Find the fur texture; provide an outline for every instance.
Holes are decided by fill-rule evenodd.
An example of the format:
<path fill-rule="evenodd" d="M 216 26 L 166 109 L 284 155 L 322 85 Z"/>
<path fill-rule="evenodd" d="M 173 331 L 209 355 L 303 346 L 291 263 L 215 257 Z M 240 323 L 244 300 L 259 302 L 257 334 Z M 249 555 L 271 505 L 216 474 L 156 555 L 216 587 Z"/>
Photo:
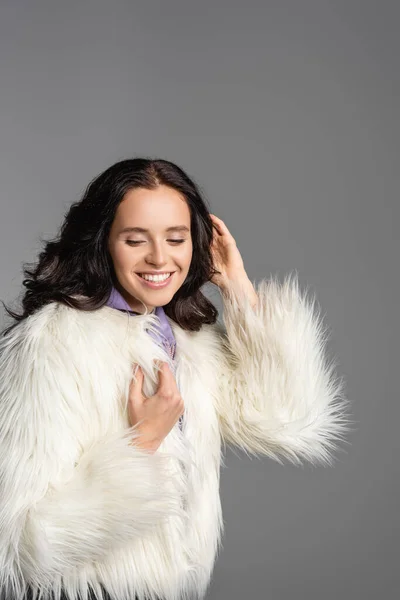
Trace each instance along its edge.
<path fill-rule="evenodd" d="M 187 332 L 170 320 L 177 341 L 176 380 L 186 406 L 182 432 L 177 423 L 154 455 L 129 444 L 138 435 L 128 421 L 127 400 L 134 363 L 141 365 L 145 375 L 144 392 L 148 397 L 156 392 L 158 378 L 156 360 L 170 360 L 144 329 L 155 326 L 154 314 L 132 317 L 107 307 L 87 314 L 54 302 L 19 324 L 0 344 L 0 587 L 5 598 L 22 600 L 27 584 L 35 588 L 38 598 L 58 597 L 62 586 L 73 600 L 86 597 L 91 587 L 101 599 L 101 584 L 114 600 L 161 597 L 166 600 L 204 598 L 220 546 L 223 524 L 219 492 L 221 442 L 231 443 L 252 454 L 265 455 L 280 462 L 285 458 L 294 463 L 333 464 L 333 452 L 349 427 L 342 382 L 335 378 L 332 364 L 327 364 L 321 320 L 313 302 L 300 292 L 297 279 L 289 276 L 281 286 L 276 280 L 261 281 L 257 289 L 259 304 L 254 312 L 245 297 L 229 296 L 224 300 L 224 325 L 205 326 L 198 332 Z"/>

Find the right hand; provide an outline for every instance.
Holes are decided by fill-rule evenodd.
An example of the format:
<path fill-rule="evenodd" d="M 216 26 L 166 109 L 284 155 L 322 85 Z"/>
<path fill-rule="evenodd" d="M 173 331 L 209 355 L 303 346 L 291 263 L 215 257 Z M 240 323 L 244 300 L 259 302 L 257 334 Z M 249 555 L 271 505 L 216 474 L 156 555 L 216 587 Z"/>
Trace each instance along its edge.
<path fill-rule="evenodd" d="M 130 385 L 128 405 L 130 422 L 132 426 L 141 421 L 140 425 L 136 429 L 140 433 L 140 437 L 134 440 L 134 445 L 144 448 L 154 453 L 184 412 L 184 403 L 176 384 L 174 376 L 166 362 L 162 362 L 159 374 L 159 383 L 157 391 L 154 396 L 147 398 L 143 395 L 142 388 L 144 377 L 142 369 L 139 365 Z"/>

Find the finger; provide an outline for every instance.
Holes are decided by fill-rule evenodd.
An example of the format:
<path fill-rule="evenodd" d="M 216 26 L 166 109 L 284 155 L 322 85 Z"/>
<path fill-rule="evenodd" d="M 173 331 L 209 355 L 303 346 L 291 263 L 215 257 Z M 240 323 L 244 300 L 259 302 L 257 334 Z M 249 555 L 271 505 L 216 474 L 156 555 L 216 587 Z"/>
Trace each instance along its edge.
<path fill-rule="evenodd" d="M 213 225 L 213 238 L 214 240 L 220 238 L 218 237 L 222 236 L 222 231 L 217 227 L 219 226 Z"/>
<path fill-rule="evenodd" d="M 144 376 L 143 371 L 139 365 L 137 365 L 130 384 L 130 388 L 131 396 L 135 397 L 135 398 L 140 396 L 142 392 L 141 393 Z"/>
<path fill-rule="evenodd" d="M 163 361 L 158 359 L 154 359 L 153 363 L 154 362 L 156 367 L 156 371 L 160 372 L 163 368 L 163 365 L 168 363 L 165 362 L 167 361 Z"/>
<path fill-rule="evenodd" d="M 221 231 L 219 223 L 217 223 L 214 219 L 212 223 L 214 237 L 219 236 L 217 235 L 222 235 L 222 231 Z"/>
<path fill-rule="evenodd" d="M 234 238 L 226 225 L 222 219 L 220 219 L 214 215 L 213 216 L 213 223 L 215 226 L 215 231 L 219 234 L 213 237 L 217 237 L 219 240 L 219 236 L 227 238 L 226 239 L 226 241 L 230 240 L 228 241 L 235 242 Z"/>
<path fill-rule="evenodd" d="M 170 387 L 172 383 L 172 385 L 176 385 L 175 378 L 167 362 L 162 362 L 159 373 L 160 373 L 159 380 L 159 388 L 157 389 L 161 390 L 165 387 Z"/>
<path fill-rule="evenodd" d="M 213 225 L 217 227 L 225 222 L 221 219 L 215 215 L 210 213 L 210 216 L 213 222 Z"/>
<path fill-rule="evenodd" d="M 171 373 L 171 370 L 168 363 L 165 361 L 160 361 L 159 368 L 160 377 L 161 377 L 164 379 L 168 377 Z"/>
<path fill-rule="evenodd" d="M 229 230 L 226 224 L 220 219 L 216 217 L 216 223 L 218 230 L 221 234 L 221 235 L 225 235 L 229 237 L 232 237 L 232 235 Z"/>

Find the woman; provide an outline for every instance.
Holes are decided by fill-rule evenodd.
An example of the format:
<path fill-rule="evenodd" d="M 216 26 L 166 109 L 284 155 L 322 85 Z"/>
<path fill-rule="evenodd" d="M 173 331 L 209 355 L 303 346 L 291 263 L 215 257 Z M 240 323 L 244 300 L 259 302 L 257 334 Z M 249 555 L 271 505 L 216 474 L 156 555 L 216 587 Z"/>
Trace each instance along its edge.
<path fill-rule="evenodd" d="M 219 546 L 223 527 L 219 491 L 221 442 L 235 444 L 248 453 L 264 455 L 280 462 L 332 464 L 337 443 L 350 428 L 342 386 L 325 356 L 322 322 L 311 301 L 300 291 L 296 277 L 287 277 L 282 285 L 275 279 L 261 281 L 255 289 L 248 277 L 234 239 L 222 220 L 210 214 L 195 183 L 177 166 L 167 161 L 135 158 L 115 164 L 91 182 L 82 199 L 70 207 L 58 239 L 47 243 L 35 269 L 26 272 L 22 315 L 8 311 L 16 322 L 3 333 L 0 348 L 0 474 L 2 489 L 0 504 L 0 588 L 6 598 L 22 598 L 26 589 L 31 598 L 92 598 L 173 600 L 205 597 Z M 216 322 L 217 310 L 200 290 L 209 280 L 219 287 L 224 301 L 224 327 Z"/>

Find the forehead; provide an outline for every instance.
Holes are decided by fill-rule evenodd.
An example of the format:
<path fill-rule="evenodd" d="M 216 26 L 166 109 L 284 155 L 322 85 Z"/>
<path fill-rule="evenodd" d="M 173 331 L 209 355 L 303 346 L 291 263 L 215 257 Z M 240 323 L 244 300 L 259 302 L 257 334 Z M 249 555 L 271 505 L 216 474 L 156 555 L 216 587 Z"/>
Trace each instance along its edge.
<path fill-rule="evenodd" d="M 138 188 L 127 192 L 119 206 L 116 213 L 116 220 L 118 224 L 127 227 L 140 227 L 148 229 L 163 229 L 174 226 L 181 225 L 190 226 L 190 211 L 187 203 L 185 199 L 180 193 L 173 189 L 166 186 L 160 186 L 154 190 L 150 190 L 143 188 Z"/>

